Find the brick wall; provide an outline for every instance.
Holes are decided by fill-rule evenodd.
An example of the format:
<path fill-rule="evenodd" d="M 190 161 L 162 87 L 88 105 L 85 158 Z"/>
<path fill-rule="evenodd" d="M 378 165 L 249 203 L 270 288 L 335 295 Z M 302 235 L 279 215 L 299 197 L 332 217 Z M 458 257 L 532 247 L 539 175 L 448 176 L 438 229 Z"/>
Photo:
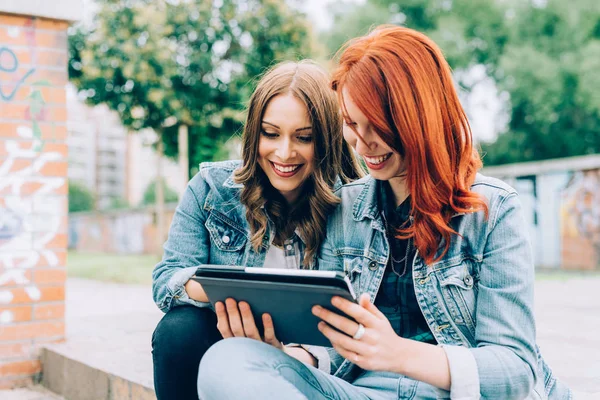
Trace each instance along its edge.
<path fill-rule="evenodd" d="M 39 348 L 44 343 L 63 340 L 65 335 L 64 307 L 66 270 L 67 222 L 67 168 L 66 121 L 67 117 L 65 85 L 67 81 L 67 22 L 0 13 L 0 388 L 26 385 L 40 375 Z"/>

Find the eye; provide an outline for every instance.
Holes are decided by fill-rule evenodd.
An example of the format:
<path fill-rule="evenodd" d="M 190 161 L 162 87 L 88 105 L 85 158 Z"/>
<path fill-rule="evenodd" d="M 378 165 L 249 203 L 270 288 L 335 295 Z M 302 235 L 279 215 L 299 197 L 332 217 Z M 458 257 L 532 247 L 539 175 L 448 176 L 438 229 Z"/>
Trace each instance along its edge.
<path fill-rule="evenodd" d="M 350 126 L 354 127 L 358 124 L 354 123 L 356 122 L 344 120 L 343 123 L 344 127 L 345 126 L 351 127 Z"/>
<path fill-rule="evenodd" d="M 299 136 L 297 137 L 300 142 L 307 143 L 311 143 L 312 141 L 312 135 L 302 135 L 304 136 Z"/>
<path fill-rule="evenodd" d="M 260 131 L 261 135 L 269 139 L 275 138 L 279 135 L 277 133 L 267 132 L 263 130 Z"/>

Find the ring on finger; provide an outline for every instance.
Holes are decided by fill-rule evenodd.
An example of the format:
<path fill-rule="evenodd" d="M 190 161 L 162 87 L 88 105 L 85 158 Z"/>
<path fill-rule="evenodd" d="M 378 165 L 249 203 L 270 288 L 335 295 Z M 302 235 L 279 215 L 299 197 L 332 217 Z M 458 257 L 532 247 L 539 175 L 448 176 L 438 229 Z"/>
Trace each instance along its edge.
<path fill-rule="evenodd" d="M 364 325 L 359 323 L 358 326 L 357 330 L 352 339 L 359 340 L 364 336 L 366 330 L 364 326 Z"/>

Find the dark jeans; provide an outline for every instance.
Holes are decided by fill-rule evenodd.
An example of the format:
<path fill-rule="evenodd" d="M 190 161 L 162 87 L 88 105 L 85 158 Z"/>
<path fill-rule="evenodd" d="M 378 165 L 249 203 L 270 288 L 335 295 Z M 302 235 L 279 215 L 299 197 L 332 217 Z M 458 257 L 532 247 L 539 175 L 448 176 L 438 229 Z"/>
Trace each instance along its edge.
<path fill-rule="evenodd" d="M 200 361 L 207 350 L 222 337 L 216 327 L 217 319 L 214 311 L 208 308 L 200 308 L 192 306 L 182 306 L 171 309 L 159 322 L 153 334 L 152 341 L 155 389 L 158 400 L 198 400 L 197 388 L 198 372 Z"/>

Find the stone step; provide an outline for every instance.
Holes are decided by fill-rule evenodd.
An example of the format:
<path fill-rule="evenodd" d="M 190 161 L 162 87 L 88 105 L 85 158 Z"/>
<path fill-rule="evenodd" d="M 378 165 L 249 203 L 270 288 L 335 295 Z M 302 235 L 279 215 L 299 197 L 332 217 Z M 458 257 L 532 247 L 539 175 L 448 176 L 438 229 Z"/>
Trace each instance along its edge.
<path fill-rule="evenodd" d="M 43 371 L 42 382 L 43 386 L 69 400 L 156 400 L 152 383 L 144 376 L 136 372 L 134 366 L 119 368 L 113 368 L 109 359 L 112 354 L 104 354 L 97 352 L 87 343 L 76 343 L 71 341 L 67 343 L 49 345 L 42 350 L 42 357 Z M 123 355 L 117 355 L 116 359 L 127 360 Z M 32 399 L 39 400 L 34 397 Z"/>
<path fill-rule="evenodd" d="M 51 392 L 42 386 L 37 385 L 31 387 L 25 388 L 21 388 L 9 390 L 0 390 L 0 399 L 5 400 L 65 400 L 64 398 L 59 396 L 56 394 Z"/>

